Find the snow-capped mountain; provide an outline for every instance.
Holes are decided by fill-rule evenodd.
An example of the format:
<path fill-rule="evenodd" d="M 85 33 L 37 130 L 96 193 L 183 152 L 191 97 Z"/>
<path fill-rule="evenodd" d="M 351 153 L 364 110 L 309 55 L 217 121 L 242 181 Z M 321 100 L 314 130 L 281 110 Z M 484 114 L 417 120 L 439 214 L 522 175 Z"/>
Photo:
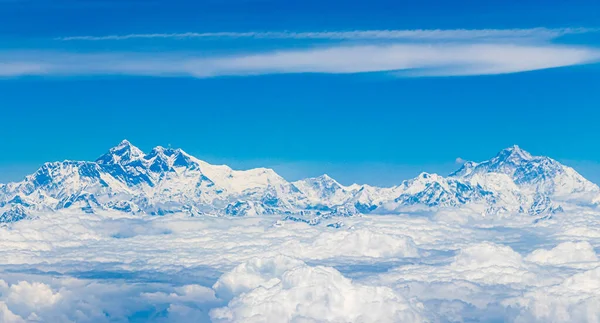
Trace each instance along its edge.
<path fill-rule="evenodd" d="M 523 210 L 531 214 L 537 214 L 562 211 L 562 204 L 593 204 L 600 194 L 600 188 L 595 184 L 587 180 L 572 168 L 564 165 L 550 158 L 541 156 L 533 156 L 517 146 L 514 146 L 503 150 L 495 157 L 487 161 L 479 163 L 467 162 L 457 171 L 449 176 L 471 183 L 479 185 L 495 193 L 498 202 L 510 211 Z"/>
<path fill-rule="evenodd" d="M 245 171 L 237 171 L 225 166 L 212 165 L 197 159 L 178 149 L 156 147 L 149 154 L 145 154 L 127 141 L 123 141 L 94 162 L 65 161 L 45 164 L 35 173 L 26 177 L 22 182 L 3 185 L 0 189 L 0 205 L 18 204 L 37 211 L 59 210 L 69 208 L 80 208 L 88 212 L 101 209 L 111 209 L 120 211 L 158 215 L 176 212 L 187 212 L 195 215 L 203 213 L 226 214 L 230 209 L 233 215 L 237 215 L 240 203 L 249 205 L 254 211 L 249 210 L 245 213 L 268 213 L 285 212 L 293 206 L 303 206 L 305 196 L 292 184 L 286 181 L 272 170 L 262 168 Z"/>
<path fill-rule="evenodd" d="M 295 182 L 296 186 L 309 197 L 322 199 L 321 203 L 331 203 L 344 206 L 348 209 L 353 208 L 359 213 L 379 212 L 384 213 L 409 211 L 412 206 L 422 206 L 428 208 L 442 208 L 468 206 L 477 206 L 487 214 L 496 214 L 500 213 L 511 214 L 518 213 L 534 215 L 546 215 L 563 211 L 563 205 L 591 205 L 600 195 L 600 190 L 597 185 L 587 180 L 573 169 L 547 157 L 533 156 L 516 145 L 503 150 L 492 159 L 480 163 L 466 162 L 460 169 L 446 177 L 435 174 L 422 173 L 413 179 L 407 180 L 395 187 L 385 188 L 353 185 L 346 188 L 327 176 Z"/>
<path fill-rule="evenodd" d="M 93 213 L 102 210 L 155 215 L 183 212 L 192 215 L 221 215 L 236 216 L 270 214 L 294 216 L 347 216 L 356 214 L 377 212 L 384 213 L 403 212 L 414 206 L 429 208 L 454 208 L 477 205 L 487 214 L 518 213 L 540 216 L 562 211 L 565 204 L 589 205 L 600 196 L 600 189 L 572 169 L 548 157 L 535 157 L 516 146 L 505 149 L 492 159 L 480 163 L 468 162 L 448 177 L 424 173 L 389 189 L 357 184 L 345 186 L 326 175 L 290 183 L 270 169 L 262 168 L 239 171 L 224 165 L 213 165 L 198 159 L 179 149 L 156 147 L 146 154 L 125 140 L 95 161 L 70 161 L 47 163 L 19 183 L 0 184 L 0 222 L 12 222 L 44 213 L 72 209 Z"/>
<path fill-rule="evenodd" d="M 473 182 L 485 181 L 484 177 L 488 174 L 506 175 L 518 188 L 526 193 L 537 193 L 557 199 L 569 200 L 575 198 L 589 199 L 598 193 L 599 189 L 597 185 L 589 181 L 579 174 L 575 170 L 547 157 L 533 156 L 517 146 L 514 146 L 503 150 L 495 157 L 488 161 L 480 163 L 468 162 L 461 168 L 449 176 L 475 181 Z"/>

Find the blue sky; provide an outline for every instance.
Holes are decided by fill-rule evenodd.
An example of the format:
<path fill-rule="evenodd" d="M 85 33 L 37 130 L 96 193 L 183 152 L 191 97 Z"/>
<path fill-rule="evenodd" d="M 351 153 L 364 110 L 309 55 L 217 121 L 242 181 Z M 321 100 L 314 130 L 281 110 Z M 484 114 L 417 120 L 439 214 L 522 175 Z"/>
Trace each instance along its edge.
<path fill-rule="evenodd" d="M 358 182 L 389 186 L 422 171 L 447 173 L 458 167 L 455 159 L 486 160 L 501 149 L 516 143 L 534 154 L 550 156 L 571 165 L 593 181 L 600 182 L 600 156 L 598 127 L 600 94 L 600 3 L 592 1 L 378 1 L 282 1 L 260 0 L 218 1 L 78 1 L 0 0 L 0 89 L 3 135 L 0 139 L 0 181 L 17 180 L 46 161 L 95 158 L 125 137 L 145 151 L 156 145 L 179 147 L 202 159 L 239 168 L 269 166 L 290 179 L 327 173 L 345 183 Z"/>

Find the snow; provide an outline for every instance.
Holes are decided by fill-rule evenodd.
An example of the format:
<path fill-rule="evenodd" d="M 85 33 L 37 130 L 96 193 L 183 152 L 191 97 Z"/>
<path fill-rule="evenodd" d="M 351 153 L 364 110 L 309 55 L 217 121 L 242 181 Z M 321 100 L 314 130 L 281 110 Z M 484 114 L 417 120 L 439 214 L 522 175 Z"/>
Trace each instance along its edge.
<path fill-rule="evenodd" d="M 400 213 L 421 208 L 481 208 L 482 215 L 530 215 L 542 220 L 570 206 L 594 205 L 600 197 L 600 189 L 573 170 L 547 157 L 536 157 L 516 146 L 505 149 L 492 159 L 479 163 L 467 162 L 456 172 L 447 177 L 425 172 L 394 187 L 385 188 L 354 184 L 346 187 L 327 175 L 289 183 L 272 169 L 261 168 L 246 170 L 234 170 L 225 165 L 213 165 L 192 156 L 180 149 L 156 147 L 146 154 L 125 140 L 94 161 L 70 161 L 47 163 L 22 182 L 3 185 L 0 190 L 0 206 L 20 204 L 27 216 L 15 215 L 10 212 L 0 218 L 7 222 L 67 208 L 83 209 L 88 213 L 109 210 L 156 215 L 186 212 L 191 215 L 209 214 L 216 215 L 231 215 L 292 214 L 296 216 L 347 216 L 362 213 Z"/>
<path fill-rule="evenodd" d="M 67 161 L 46 164 L 22 182 L 0 185 L 0 322 L 432 322 L 600 322 L 600 211 L 592 202 L 599 188 L 570 168 L 548 158 L 534 156 L 517 147 L 509 147 L 487 162 L 466 162 L 460 170 L 447 177 L 426 172 L 389 189 L 356 184 L 345 187 L 327 175 L 290 183 L 270 169 L 234 170 L 224 165 L 211 165 L 177 149 L 158 147 L 146 155 L 126 140 L 94 162 Z"/>

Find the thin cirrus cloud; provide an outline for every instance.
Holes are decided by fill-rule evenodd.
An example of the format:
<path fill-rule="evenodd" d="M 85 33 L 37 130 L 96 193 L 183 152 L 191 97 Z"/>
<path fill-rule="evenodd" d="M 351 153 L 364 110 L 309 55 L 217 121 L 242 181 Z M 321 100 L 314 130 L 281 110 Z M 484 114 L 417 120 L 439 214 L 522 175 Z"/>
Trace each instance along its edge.
<path fill-rule="evenodd" d="M 274 32 L 209 32 L 161 33 L 147 33 L 95 36 L 79 36 L 59 37 L 55 40 L 70 41 L 112 41 L 139 39 L 193 39 L 216 38 L 234 38 L 281 39 L 352 39 L 365 40 L 369 39 L 424 40 L 461 40 L 484 39 L 514 39 L 523 38 L 552 39 L 567 35 L 598 32 L 598 29 L 588 28 L 557 28 L 553 29 L 540 27 L 527 29 L 452 29 L 448 30 L 436 29 L 388 30 L 363 30 L 341 31 L 301 32 L 286 31 Z"/>
<path fill-rule="evenodd" d="M 330 40 L 328 44 L 319 43 L 318 47 L 290 48 L 280 44 L 280 49 L 259 49 L 249 53 L 231 52 L 209 55 L 210 48 L 204 47 L 202 51 L 189 49 L 182 51 L 168 47 L 160 53 L 124 52 L 121 46 L 117 51 L 98 53 L 48 51 L 0 52 L 0 77 L 31 76 L 131 75 L 136 76 L 187 77 L 205 78 L 223 76 L 239 76 L 294 73 L 314 73 L 343 74 L 377 72 L 385 72 L 404 77 L 483 75 L 513 73 L 593 63 L 600 59 L 600 50 L 591 46 L 561 45 L 554 42 L 557 38 L 567 35 L 593 33 L 599 30 L 587 28 L 564 28 L 560 29 L 535 28 L 531 29 L 381 30 L 334 31 L 324 32 L 235 32 L 156 34 L 138 34 L 103 36 L 81 36 L 57 38 L 62 41 L 121 41 L 137 39 L 191 39 L 214 38 L 234 40 L 239 38 L 270 39 L 276 43 L 278 39 Z M 351 43 L 337 41 L 348 39 Z M 369 40 L 381 40 L 375 44 Z"/>
<path fill-rule="evenodd" d="M 485 75 L 513 73 L 593 63 L 600 59 L 600 51 L 591 47 L 565 46 L 549 44 L 544 45 L 455 43 L 430 43 L 426 44 L 398 44 L 337 46 L 296 50 L 279 50 L 245 54 L 231 54 L 220 56 L 207 56 L 202 53 L 101 53 L 29 52 L 0 52 L 0 76 L 8 77 L 23 76 L 71 76 L 118 75 L 168 77 L 188 77 L 205 78 L 223 76 L 240 76 L 274 74 L 309 73 L 344 74 L 375 72 L 385 72 L 404 77 Z"/>

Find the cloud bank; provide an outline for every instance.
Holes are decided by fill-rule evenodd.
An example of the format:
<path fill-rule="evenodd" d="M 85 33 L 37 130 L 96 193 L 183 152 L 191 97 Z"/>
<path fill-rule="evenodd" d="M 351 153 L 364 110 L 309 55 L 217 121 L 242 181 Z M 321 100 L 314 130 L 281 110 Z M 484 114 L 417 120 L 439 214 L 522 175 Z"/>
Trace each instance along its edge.
<path fill-rule="evenodd" d="M 450 220 L 440 221 L 446 214 L 417 216 L 385 215 L 330 219 L 316 226 L 298 222 L 282 221 L 280 216 L 234 218 L 190 217 L 181 213 L 159 217 L 143 217 L 115 212 L 88 214 L 73 210 L 46 214 L 34 220 L 26 220 L 0 228 L 0 317 L 1 322 L 156 322 L 265 321 L 277 316 L 277 321 L 304 322 L 318 321 L 359 322 L 548 322 L 598 322 L 598 249 L 600 236 L 572 237 L 575 228 L 600 228 L 598 213 L 573 212 L 558 215 L 540 224 L 514 222 L 509 218 L 495 218 L 493 222 L 455 221 L 458 216 L 471 217 L 463 209 Z M 346 225 L 336 229 L 325 224 L 341 221 Z"/>

